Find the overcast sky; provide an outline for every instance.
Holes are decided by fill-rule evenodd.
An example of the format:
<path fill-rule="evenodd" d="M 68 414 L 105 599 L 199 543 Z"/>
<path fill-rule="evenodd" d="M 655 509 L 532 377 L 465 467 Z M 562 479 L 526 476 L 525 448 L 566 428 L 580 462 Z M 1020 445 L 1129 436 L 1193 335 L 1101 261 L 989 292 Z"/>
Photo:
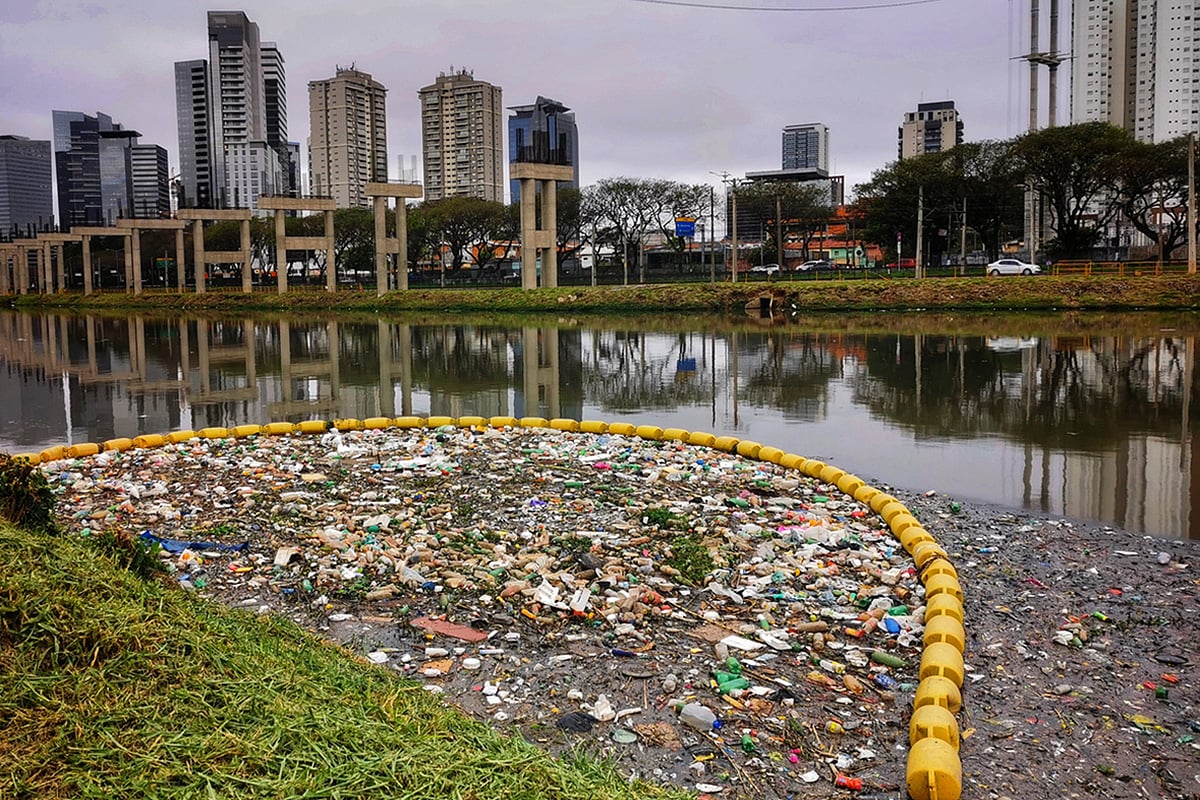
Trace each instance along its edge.
<path fill-rule="evenodd" d="M 561 101 L 577 113 L 582 184 L 616 176 L 661 177 L 693 183 L 716 183 L 710 171 L 736 174 L 780 168 L 781 130 L 785 125 L 820 121 L 830 128 L 832 173 L 845 175 L 848 190 L 897 157 L 897 130 L 904 113 L 923 101 L 954 100 L 964 120 L 966 140 L 1005 138 L 1021 133 L 1027 119 L 1026 66 L 1012 57 L 1027 48 L 1028 0 L 934 0 L 906 6 L 902 0 L 711 0 L 711 4 L 775 8 L 771 11 L 731 10 L 635 0 L 359 0 L 341 3 L 266 0 L 222 6 L 184 0 L 7 0 L 0 12 L 0 133 L 51 139 L 51 110 L 101 111 L 167 149 L 175 172 L 178 148 L 172 63 L 206 56 L 206 11 L 243 9 L 259 26 L 263 41 L 276 41 L 286 61 L 290 139 L 305 143 L 308 132 L 307 82 L 333 76 L 336 66 L 354 64 L 387 86 L 389 170 L 397 174 L 396 156 L 421 153 L 417 90 L 453 67 L 502 87 L 505 107 L 532 102 L 538 94 Z M 1068 69 L 1063 69 L 1060 97 L 1069 96 Z"/>

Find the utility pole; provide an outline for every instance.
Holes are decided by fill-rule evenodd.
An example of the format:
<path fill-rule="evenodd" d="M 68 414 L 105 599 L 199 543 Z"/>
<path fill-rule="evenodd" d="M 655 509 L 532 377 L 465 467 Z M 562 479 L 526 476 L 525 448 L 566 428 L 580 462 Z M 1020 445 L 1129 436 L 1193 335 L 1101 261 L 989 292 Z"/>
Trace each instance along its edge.
<path fill-rule="evenodd" d="M 923 186 L 919 187 L 918 206 L 918 214 L 916 238 L 916 249 L 914 267 L 914 278 L 923 278 L 923 259 L 922 255 L 923 241 L 923 228 L 924 218 L 923 195 Z"/>
<path fill-rule="evenodd" d="M 731 283 L 737 283 L 737 273 L 736 275 L 738 253 L 737 232 L 737 213 L 736 190 L 736 179 L 731 179 L 731 249 L 732 253 L 731 258 Z"/>
<path fill-rule="evenodd" d="M 1189 133 L 1188 170 L 1188 274 L 1197 274 L 1197 230 L 1196 207 L 1195 172 L 1195 138 L 1194 133 Z"/>
<path fill-rule="evenodd" d="M 715 243 L 715 188 L 710 184 L 710 209 L 709 232 L 710 239 Z M 715 284 L 716 283 L 715 254 L 710 254 L 709 267 L 710 265 L 710 281 Z"/>
<path fill-rule="evenodd" d="M 781 198 L 779 194 L 776 194 L 776 218 L 777 228 L 776 232 L 778 256 L 777 261 L 781 271 L 786 269 L 784 261 L 784 249 L 782 235 L 781 204 Z"/>

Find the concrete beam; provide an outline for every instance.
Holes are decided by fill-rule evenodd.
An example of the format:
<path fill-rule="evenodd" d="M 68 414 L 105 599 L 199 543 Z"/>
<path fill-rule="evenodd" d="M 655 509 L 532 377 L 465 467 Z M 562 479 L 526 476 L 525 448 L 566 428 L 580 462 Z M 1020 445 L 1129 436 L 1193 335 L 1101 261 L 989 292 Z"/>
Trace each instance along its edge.
<path fill-rule="evenodd" d="M 188 224 L 180 219 L 133 219 L 118 218 L 115 223 L 117 227 L 122 228 L 149 230 L 180 230 L 186 227 Z"/>
<path fill-rule="evenodd" d="M 82 242 L 82 236 L 78 234 L 66 233 L 43 232 L 38 234 L 37 238 L 39 241 L 59 243 L 68 242 Z"/>
<path fill-rule="evenodd" d="M 288 250 L 319 250 L 323 251 L 327 249 L 328 245 L 325 236 L 290 236 L 285 238 L 285 248 Z"/>
<path fill-rule="evenodd" d="M 556 247 L 556 234 L 548 230 L 535 230 L 524 233 L 522 247 L 529 247 L 547 249 Z"/>
<path fill-rule="evenodd" d="M 123 228 L 97 226 L 93 227 L 77 226 L 73 228 L 72 234 L 83 236 L 116 236 L 129 237 L 132 233 L 131 229 Z"/>
<path fill-rule="evenodd" d="M 252 218 L 252 211 L 248 209 L 189 209 L 179 209 L 176 216 L 181 220 L 202 220 L 211 221 L 234 220 L 248 220 Z"/>
<path fill-rule="evenodd" d="M 275 196 L 261 196 L 258 200 L 258 209 L 263 210 L 326 211 L 332 211 L 337 209 L 336 201 L 331 198 L 303 198 Z"/>
<path fill-rule="evenodd" d="M 424 196 L 423 185 L 419 184 L 403 184 L 376 182 L 367 182 L 365 188 L 365 194 L 369 197 L 410 198 L 419 198 Z"/>
<path fill-rule="evenodd" d="M 244 257 L 243 251 L 206 251 L 204 255 L 204 263 L 209 264 L 224 264 L 233 263 L 242 264 Z"/>
<path fill-rule="evenodd" d="M 510 178 L 516 180 L 528 178 L 538 180 L 572 181 L 574 177 L 574 168 L 569 166 L 541 164 L 522 162 L 510 162 L 509 168 Z"/>

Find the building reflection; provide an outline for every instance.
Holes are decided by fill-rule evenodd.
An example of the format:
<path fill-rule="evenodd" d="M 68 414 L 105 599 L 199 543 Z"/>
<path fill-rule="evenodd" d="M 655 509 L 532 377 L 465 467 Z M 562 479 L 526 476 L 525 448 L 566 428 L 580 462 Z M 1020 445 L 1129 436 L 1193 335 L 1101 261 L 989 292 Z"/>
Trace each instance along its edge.
<path fill-rule="evenodd" d="M 64 443 L 269 421 L 413 415 L 625 418 L 773 441 L 852 418 L 855 431 L 883 425 L 934 451 L 972 447 L 979 476 L 954 475 L 984 498 L 1170 536 L 1200 538 L 1200 513 L 1193 512 L 1200 490 L 1193 468 L 1196 440 L 1189 414 L 1194 380 L 1194 336 L 1052 335 L 1001 338 L 972 335 L 826 333 L 783 328 L 715 331 L 543 326 L 508 327 L 460 322 L 416 325 L 385 320 L 224 318 L 220 319 L 38 315 L 0 312 L 0 447 L 24 451 Z M 869 464 L 878 446 L 846 428 L 835 452 L 809 454 Z"/>

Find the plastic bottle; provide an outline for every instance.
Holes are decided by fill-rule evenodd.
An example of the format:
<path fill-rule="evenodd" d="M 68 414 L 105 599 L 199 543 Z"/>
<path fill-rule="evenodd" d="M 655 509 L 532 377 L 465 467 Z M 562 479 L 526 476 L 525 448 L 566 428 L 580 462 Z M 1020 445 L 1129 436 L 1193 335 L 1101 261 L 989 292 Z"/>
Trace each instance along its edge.
<path fill-rule="evenodd" d="M 856 791 L 861 791 L 864 786 L 863 782 L 860 778 L 850 777 L 839 773 L 835 779 L 835 787 L 850 789 Z"/>
<path fill-rule="evenodd" d="M 715 715 L 710 709 L 699 703 L 688 703 L 681 708 L 680 713 L 681 722 L 697 731 L 706 732 L 712 730 L 717 720 Z"/>

